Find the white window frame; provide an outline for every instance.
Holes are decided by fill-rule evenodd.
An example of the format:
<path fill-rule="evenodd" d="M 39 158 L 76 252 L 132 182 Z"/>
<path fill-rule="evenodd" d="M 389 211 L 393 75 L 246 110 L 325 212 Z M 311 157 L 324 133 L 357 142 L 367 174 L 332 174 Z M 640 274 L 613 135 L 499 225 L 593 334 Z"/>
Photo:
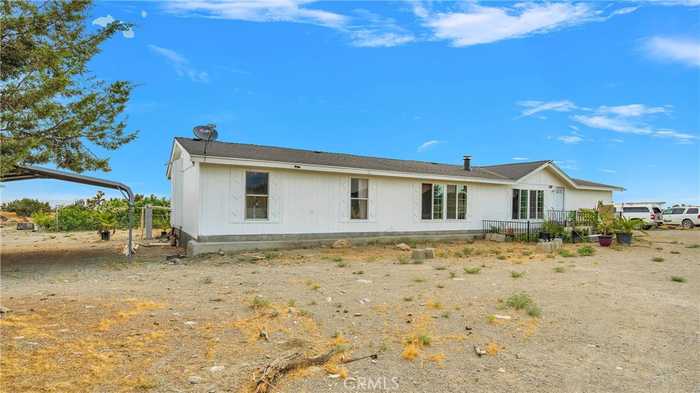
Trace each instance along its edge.
<path fill-rule="evenodd" d="M 350 179 L 350 189 L 349 198 L 350 196 L 349 216 L 350 220 L 354 222 L 361 222 L 369 220 L 370 210 L 370 178 L 352 177 Z M 352 200 L 365 200 L 367 204 L 366 211 L 366 218 L 352 218 Z M 352 180 L 365 180 L 367 183 L 367 197 L 352 197 Z"/>
<path fill-rule="evenodd" d="M 513 218 L 512 214 L 514 206 L 511 205 L 511 219 L 516 220 L 544 220 L 544 207 L 545 203 L 544 198 L 544 190 L 538 189 L 513 188 L 511 194 L 511 204 L 514 191 L 518 191 L 518 204 L 517 208 L 518 214 L 518 218 Z M 537 218 L 540 211 L 538 204 L 540 192 L 542 195 L 542 217 Z M 525 216 L 522 215 L 522 209 L 523 195 L 527 195 L 527 203 L 525 207 Z M 535 204 L 535 213 L 534 218 L 530 216 L 533 199 Z M 536 198 L 532 199 L 532 194 L 534 192 Z"/>
<path fill-rule="evenodd" d="M 270 172 L 251 169 L 252 170 L 245 170 L 243 178 L 244 187 L 243 210 L 243 214 L 245 221 L 254 222 L 266 222 L 270 221 L 270 180 L 271 176 Z M 267 194 L 248 194 L 247 189 L 247 173 L 262 173 L 267 174 Z M 249 196 L 254 197 L 263 197 L 267 198 L 266 211 L 266 218 L 248 218 L 247 213 L 247 199 Z"/>
<path fill-rule="evenodd" d="M 446 183 L 438 182 L 434 183 L 422 182 L 420 184 L 420 196 L 419 194 L 421 208 L 420 213 L 421 221 L 466 221 L 468 214 L 468 187 L 466 184 L 454 183 Z M 442 200 L 442 218 L 434 218 L 434 200 L 435 202 L 434 193 L 435 185 L 440 185 L 443 187 Z M 431 187 L 430 195 L 431 207 L 430 218 L 423 218 L 423 210 L 422 212 L 423 204 L 423 185 L 428 183 Z M 455 218 L 447 218 L 447 210 L 448 192 L 447 190 L 450 185 L 456 186 L 455 199 Z M 465 197 L 464 204 L 464 218 L 459 218 L 459 194 L 460 196 L 459 188 L 464 187 L 464 193 Z"/>

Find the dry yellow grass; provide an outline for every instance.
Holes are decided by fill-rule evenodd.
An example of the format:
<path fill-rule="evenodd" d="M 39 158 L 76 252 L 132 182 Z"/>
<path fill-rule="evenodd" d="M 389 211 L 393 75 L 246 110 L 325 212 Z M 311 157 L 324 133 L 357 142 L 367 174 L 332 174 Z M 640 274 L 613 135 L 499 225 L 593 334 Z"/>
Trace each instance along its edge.
<path fill-rule="evenodd" d="M 87 312 L 82 304 L 72 303 L 63 304 L 60 311 L 49 308 L 36 309 L 30 314 L 17 313 L 0 320 L 3 338 L 1 345 L 2 352 L 0 382 L 4 390 L 10 392 L 31 391 L 35 392 L 106 391 L 125 392 L 156 385 L 148 372 L 149 368 L 167 348 L 168 336 L 165 331 L 142 325 L 136 319 L 139 314 L 163 306 L 149 301 L 131 300 Z M 105 310 L 108 315 L 97 315 Z"/>

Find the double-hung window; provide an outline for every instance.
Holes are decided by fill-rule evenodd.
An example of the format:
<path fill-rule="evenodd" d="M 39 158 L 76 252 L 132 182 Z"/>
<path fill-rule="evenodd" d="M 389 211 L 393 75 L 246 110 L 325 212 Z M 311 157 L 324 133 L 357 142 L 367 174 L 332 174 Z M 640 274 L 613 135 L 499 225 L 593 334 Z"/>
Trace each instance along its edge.
<path fill-rule="evenodd" d="M 544 219 L 544 190 L 535 190 L 513 189 L 512 200 L 512 219 Z"/>
<path fill-rule="evenodd" d="M 466 219 L 467 189 L 465 185 L 445 184 L 434 184 L 424 183 L 421 187 L 421 218 L 425 220 L 460 219 Z"/>
<path fill-rule="evenodd" d="M 369 197 L 368 190 L 369 180 L 360 178 L 351 178 L 351 187 L 350 196 L 351 204 L 350 219 L 365 220 L 368 218 L 368 209 Z"/>
<path fill-rule="evenodd" d="M 246 219 L 255 220 L 263 220 L 268 219 L 269 183 L 269 174 L 265 172 L 260 172 L 248 171 L 246 174 L 246 211 L 245 215 Z"/>

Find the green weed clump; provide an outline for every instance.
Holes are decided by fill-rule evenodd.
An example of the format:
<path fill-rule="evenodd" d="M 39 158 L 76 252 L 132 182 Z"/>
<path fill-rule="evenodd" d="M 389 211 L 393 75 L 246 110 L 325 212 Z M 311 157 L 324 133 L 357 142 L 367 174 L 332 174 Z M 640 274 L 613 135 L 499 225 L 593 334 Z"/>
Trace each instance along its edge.
<path fill-rule="evenodd" d="M 480 272 L 481 268 L 479 267 L 466 267 L 465 266 L 464 271 L 466 274 L 477 274 Z"/>
<path fill-rule="evenodd" d="M 591 256 L 595 254 L 595 250 L 592 246 L 588 245 L 580 247 L 577 249 L 577 253 L 581 256 Z"/>

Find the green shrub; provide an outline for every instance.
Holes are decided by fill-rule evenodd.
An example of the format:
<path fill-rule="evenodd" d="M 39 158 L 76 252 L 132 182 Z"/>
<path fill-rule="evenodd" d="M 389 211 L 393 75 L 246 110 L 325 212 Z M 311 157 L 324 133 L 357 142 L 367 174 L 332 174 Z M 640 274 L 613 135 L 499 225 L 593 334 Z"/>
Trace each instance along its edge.
<path fill-rule="evenodd" d="M 465 273 L 470 274 L 477 274 L 480 272 L 481 268 L 477 267 L 465 267 L 464 270 Z"/>
<path fill-rule="evenodd" d="M 46 202 L 42 202 L 38 200 L 34 199 L 26 198 L 15 200 L 1 204 L 1 210 L 15 213 L 19 216 L 24 217 L 28 217 L 32 216 L 36 213 L 46 213 L 51 211 L 50 205 Z"/>
<path fill-rule="evenodd" d="M 521 292 L 512 295 L 507 299 L 505 304 L 509 307 L 518 310 L 522 309 L 533 303 L 530 297 L 525 292 Z"/>
<path fill-rule="evenodd" d="M 595 254 L 595 250 L 592 246 L 588 245 L 580 247 L 577 249 L 577 253 L 581 256 L 591 256 Z"/>
<path fill-rule="evenodd" d="M 511 277 L 514 278 L 520 278 L 524 276 L 526 272 L 525 271 L 519 272 L 515 271 L 511 271 Z"/>
<path fill-rule="evenodd" d="M 683 283 L 687 282 L 687 279 L 685 277 L 679 276 L 671 276 L 671 281 L 676 282 Z"/>
<path fill-rule="evenodd" d="M 573 257 L 576 255 L 570 251 L 566 249 L 562 249 L 559 251 L 559 255 L 563 257 Z"/>

